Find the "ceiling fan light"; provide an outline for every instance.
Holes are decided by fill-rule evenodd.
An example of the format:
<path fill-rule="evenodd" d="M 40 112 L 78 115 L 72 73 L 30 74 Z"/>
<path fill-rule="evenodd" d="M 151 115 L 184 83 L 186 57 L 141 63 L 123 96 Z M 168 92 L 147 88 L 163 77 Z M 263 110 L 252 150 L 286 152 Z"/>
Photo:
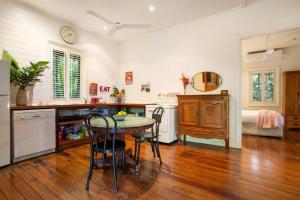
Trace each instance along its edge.
<path fill-rule="evenodd" d="M 152 12 L 156 11 L 155 10 L 155 9 L 154 5 L 150 5 L 149 7 L 149 11 Z"/>
<path fill-rule="evenodd" d="M 106 26 L 104 26 L 103 29 L 105 31 L 109 28 Z"/>
<path fill-rule="evenodd" d="M 270 56 L 274 53 L 274 49 L 272 48 L 270 48 L 266 50 L 266 54 Z"/>

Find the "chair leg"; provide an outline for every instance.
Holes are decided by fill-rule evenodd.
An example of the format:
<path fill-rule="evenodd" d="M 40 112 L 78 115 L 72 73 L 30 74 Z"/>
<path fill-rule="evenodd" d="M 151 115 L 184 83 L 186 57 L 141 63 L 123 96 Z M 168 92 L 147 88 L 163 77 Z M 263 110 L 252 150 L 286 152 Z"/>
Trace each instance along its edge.
<path fill-rule="evenodd" d="M 118 182 L 117 177 L 117 161 L 115 157 L 115 155 L 113 155 L 113 169 L 114 183 L 114 192 L 118 192 L 118 185 L 117 180 Z"/>
<path fill-rule="evenodd" d="M 123 151 L 122 154 L 122 164 L 123 174 L 126 174 L 126 160 L 125 151 Z"/>
<path fill-rule="evenodd" d="M 102 163 L 103 161 L 103 170 L 105 173 L 106 169 L 106 164 L 105 166 L 106 162 L 105 164 L 107 156 L 107 155 L 108 154 L 104 153 L 102 154 L 103 158 L 102 161 L 103 159 Z"/>
<path fill-rule="evenodd" d="M 158 159 L 159 157 L 160 165 L 162 165 L 162 161 L 159 148 L 159 142 L 157 141 L 155 145 L 157 153 Z"/>
<path fill-rule="evenodd" d="M 140 155 L 140 151 L 141 141 L 140 140 L 137 140 L 137 152 L 136 165 L 137 167 L 139 164 Z"/>
<path fill-rule="evenodd" d="M 152 150 L 154 157 L 156 157 L 154 146 L 154 143 L 152 139 L 150 142 Z"/>
<path fill-rule="evenodd" d="M 137 146 L 137 138 L 135 138 L 135 142 L 134 155 L 133 159 L 136 160 Z"/>
<path fill-rule="evenodd" d="M 90 163 L 89 172 L 87 179 L 87 181 L 85 189 L 87 192 L 89 189 L 89 184 L 92 177 L 93 170 L 94 166 L 94 159 L 93 155 L 90 159 Z"/>

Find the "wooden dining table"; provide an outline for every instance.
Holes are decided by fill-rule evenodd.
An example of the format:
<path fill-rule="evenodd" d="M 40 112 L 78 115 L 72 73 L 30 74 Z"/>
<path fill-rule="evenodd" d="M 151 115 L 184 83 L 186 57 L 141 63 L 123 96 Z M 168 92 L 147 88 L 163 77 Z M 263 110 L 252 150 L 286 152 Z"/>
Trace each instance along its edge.
<path fill-rule="evenodd" d="M 132 134 L 145 131 L 147 129 L 152 128 L 155 122 L 155 120 L 151 118 L 134 116 L 127 116 L 122 120 L 115 120 L 117 121 L 117 125 L 116 130 L 117 131 L 116 135 L 121 134 Z M 127 164 L 133 168 L 134 170 L 135 174 L 140 174 L 140 166 L 135 163 L 132 156 L 132 149 L 130 148 L 131 149 L 127 149 L 128 154 L 127 155 Z M 106 129 L 106 123 L 103 119 L 99 118 L 94 118 L 96 119 L 92 119 L 90 123 L 93 128 L 102 129 Z M 109 130 L 112 131 L 114 127 L 114 122 L 110 117 L 106 118 L 109 124 Z"/>

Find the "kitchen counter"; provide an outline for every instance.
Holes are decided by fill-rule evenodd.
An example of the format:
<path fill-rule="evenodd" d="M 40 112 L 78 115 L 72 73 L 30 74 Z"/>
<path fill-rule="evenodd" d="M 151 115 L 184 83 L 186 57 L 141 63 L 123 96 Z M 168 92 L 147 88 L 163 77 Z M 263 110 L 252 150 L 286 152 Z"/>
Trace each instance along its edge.
<path fill-rule="evenodd" d="M 87 108 L 104 106 L 123 107 L 142 107 L 140 108 L 146 107 L 144 106 L 149 104 L 131 103 L 99 103 L 97 104 L 69 104 L 45 105 L 37 105 L 19 106 L 11 106 L 10 108 L 12 111 L 17 110 L 25 110 L 44 109 L 55 109 L 80 108 Z"/>

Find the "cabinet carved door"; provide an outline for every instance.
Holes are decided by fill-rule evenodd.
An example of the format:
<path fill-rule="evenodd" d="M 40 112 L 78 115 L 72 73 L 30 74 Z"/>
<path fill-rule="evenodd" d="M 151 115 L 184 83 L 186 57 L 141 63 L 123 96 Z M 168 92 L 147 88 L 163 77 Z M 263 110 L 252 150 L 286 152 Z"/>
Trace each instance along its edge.
<path fill-rule="evenodd" d="M 286 80 L 285 78 L 286 83 L 285 94 L 285 113 L 288 114 L 296 114 L 296 107 L 297 93 L 296 89 L 297 83 L 297 74 L 288 73 L 287 75 L 286 73 Z"/>
<path fill-rule="evenodd" d="M 226 120 L 225 122 L 226 117 L 226 113 L 227 113 L 226 109 L 227 109 L 225 101 L 217 100 L 201 100 L 200 103 L 200 123 L 201 127 L 212 128 L 226 128 Z"/>
<path fill-rule="evenodd" d="M 200 117 L 199 112 L 199 100 L 181 100 L 179 103 L 179 124 L 184 125 L 194 126 L 198 126 L 199 124 Z"/>

